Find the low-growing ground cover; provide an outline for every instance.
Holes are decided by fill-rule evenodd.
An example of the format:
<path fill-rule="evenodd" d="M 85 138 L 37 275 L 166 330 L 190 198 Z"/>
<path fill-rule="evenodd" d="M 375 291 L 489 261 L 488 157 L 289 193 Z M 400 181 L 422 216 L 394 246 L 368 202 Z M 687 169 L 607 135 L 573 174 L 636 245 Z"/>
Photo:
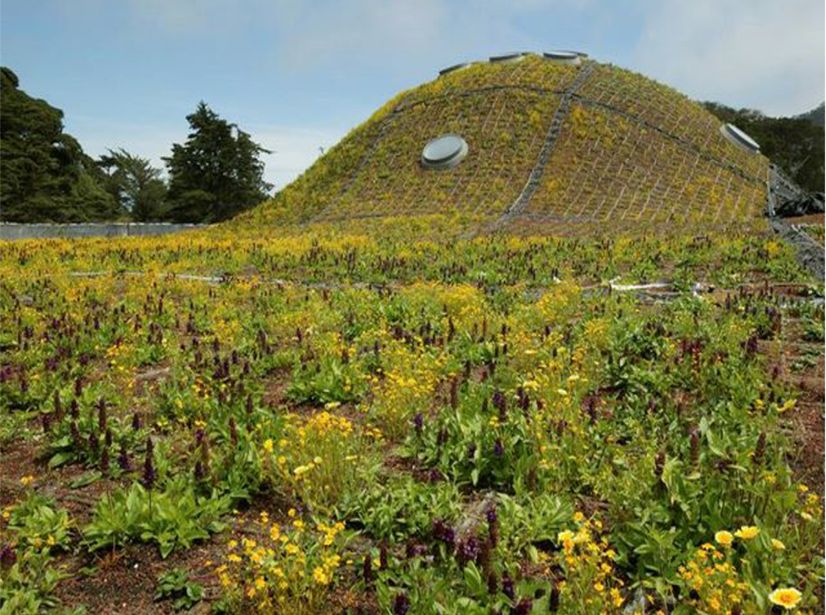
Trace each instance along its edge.
<path fill-rule="evenodd" d="M 0 246 L 0 612 L 168 612 L 189 607 L 213 612 L 568 613 L 765 613 L 774 608 L 822 611 L 822 414 L 823 326 L 822 287 L 797 266 L 791 249 L 764 232 L 676 237 L 653 234 L 623 238 L 464 237 L 453 219 L 378 221 L 363 235 L 332 224 L 280 231 L 276 238 L 237 229 L 154 239 L 15 242 Z"/>

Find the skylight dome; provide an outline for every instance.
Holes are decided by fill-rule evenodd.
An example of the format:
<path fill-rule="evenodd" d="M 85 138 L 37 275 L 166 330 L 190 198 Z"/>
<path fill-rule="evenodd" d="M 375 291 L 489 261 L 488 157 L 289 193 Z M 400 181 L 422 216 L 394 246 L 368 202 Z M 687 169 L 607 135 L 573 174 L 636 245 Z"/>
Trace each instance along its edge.
<path fill-rule="evenodd" d="M 465 158 L 468 152 L 468 146 L 464 139 L 458 135 L 452 134 L 446 134 L 430 141 L 426 144 L 422 152 L 421 162 L 426 168 L 439 169 L 446 169 L 454 167 Z"/>
<path fill-rule="evenodd" d="M 492 63 L 510 63 L 517 62 L 523 60 L 527 53 L 525 52 L 513 52 L 500 55 L 490 57 L 489 60 Z"/>
<path fill-rule="evenodd" d="M 473 64 L 470 62 L 463 62 L 465 63 L 460 63 L 449 66 L 439 71 L 439 75 L 441 76 L 457 71 L 467 68 Z"/>
<path fill-rule="evenodd" d="M 727 139 L 740 148 L 751 153 L 760 153 L 760 145 L 747 134 L 743 131 L 731 123 L 728 123 L 721 126 L 720 131 Z"/>
<path fill-rule="evenodd" d="M 546 59 L 560 64 L 577 65 L 581 64 L 581 57 L 579 53 L 571 51 L 553 51 L 549 52 L 545 52 L 542 56 Z"/>

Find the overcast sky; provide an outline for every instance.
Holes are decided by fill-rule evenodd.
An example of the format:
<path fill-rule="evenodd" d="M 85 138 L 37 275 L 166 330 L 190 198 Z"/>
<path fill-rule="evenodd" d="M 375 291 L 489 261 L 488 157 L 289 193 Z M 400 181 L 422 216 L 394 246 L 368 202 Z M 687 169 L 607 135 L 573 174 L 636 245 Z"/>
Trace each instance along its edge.
<path fill-rule="evenodd" d="M 361 0 L 1 0 L 0 5 L 0 61 L 18 74 L 23 90 L 64 110 L 66 127 L 93 157 L 118 146 L 161 163 L 173 143 L 186 140 L 186 117 L 201 99 L 275 153 L 266 157 L 266 177 L 279 188 L 303 171 L 318 156 L 320 147 L 328 148 L 398 91 L 432 79 L 440 67 L 513 50 L 579 49 L 598 59 L 638 71 L 677 88 L 693 98 L 761 109 L 771 115 L 793 115 L 811 109 L 824 99 L 824 0 Z"/>

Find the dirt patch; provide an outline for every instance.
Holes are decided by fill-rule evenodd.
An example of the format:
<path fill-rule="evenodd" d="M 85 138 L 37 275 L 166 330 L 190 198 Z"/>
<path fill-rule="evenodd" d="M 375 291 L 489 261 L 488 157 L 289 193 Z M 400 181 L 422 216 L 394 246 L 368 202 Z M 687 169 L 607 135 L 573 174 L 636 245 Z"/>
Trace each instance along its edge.
<path fill-rule="evenodd" d="M 821 353 L 815 365 L 807 368 L 801 374 L 789 374 L 790 383 L 799 390 L 800 396 L 796 407 L 788 416 L 795 443 L 795 455 L 792 461 L 795 474 L 813 490 L 823 497 L 824 492 L 824 357 Z"/>
<path fill-rule="evenodd" d="M 286 393 L 291 380 L 291 373 L 289 369 L 282 369 L 274 372 L 263 380 L 264 390 L 262 401 L 265 406 L 276 407 L 288 404 Z"/>
<path fill-rule="evenodd" d="M 824 213 L 815 213 L 802 216 L 791 217 L 783 219 L 787 222 L 791 224 L 815 224 L 824 225 Z"/>
<path fill-rule="evenodd" d="M 69 560 L 66 570 L 72 575 L 58 586 L 57 595 L 67 606 L 85 605 L 89 613 L 127 613 L 139 615 L 174 614 L 170 601 L 155 602 L 154 598 L 158 576 L 175 568 L 181 568 L 190 572 L 190 579 L 204 585 L 206 601 L 217 598 L 219 594 L 212 568 L 215 559 L 222 556 L 223 547 L 214 536 L 211 540 L 172 555 L 166 560 L 161 560 L 156 547 L 148 545 L 129 545 L 115 551 Z M 205 613 L 209 611 L 207 602 L 202 602 L 190 613 Z M 91 569 L 93 574 L 83 574 L 84 569 Z"/>
<path fill-rule="evenodd" d="M 43 466 L 37 462 L 38 448 L 37 444 L 30 440 L 20 440 L 0 450 L 0 507 L 4 507 L 12 504 L 19 500 L 25 490 L 24 486 L 20 482 L 22 478 L 30 475 L 36 478 L 42 471 Z"/>

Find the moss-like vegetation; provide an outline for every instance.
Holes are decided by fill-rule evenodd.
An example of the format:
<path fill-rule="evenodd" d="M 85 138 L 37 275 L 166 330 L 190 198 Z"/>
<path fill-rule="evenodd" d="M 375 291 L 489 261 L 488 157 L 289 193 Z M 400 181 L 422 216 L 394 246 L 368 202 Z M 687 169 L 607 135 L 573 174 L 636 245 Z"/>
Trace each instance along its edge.
<path fill-rule="evenodd" d="M 536 56 L 526 56 L 522 61 L 508 64 L 476 63 L 398 95 L 323 157 L 299 179 L 262 206 L 239 219 L 237 225 L 356 220 L 394 216 L 445 214 L 475 217 L 475 230 L 496 228 L 523 191 L 533 171 L 541 171 L 539 186 L 521 211 L 535 231 L 556 232 L 560 223 L 675 224 L 701 225 L 739 224 L 762 215 L 766 199 L 767 158 L 740 150 L 719 133 L 720 121 L 702 107 L 673 89 L 629 71 L 589 61 L 579 67 L 560 65 Z M 454 169 L 435 171 L 420 166 L 421 149 L 432 138 L 451 132 L 462 134 L 469 146 L 470 155 Z M 543 168 L 539 157 L 549 133 L 555 140 Z M 509 215 L 506 226 L 525 224 Z"/>

